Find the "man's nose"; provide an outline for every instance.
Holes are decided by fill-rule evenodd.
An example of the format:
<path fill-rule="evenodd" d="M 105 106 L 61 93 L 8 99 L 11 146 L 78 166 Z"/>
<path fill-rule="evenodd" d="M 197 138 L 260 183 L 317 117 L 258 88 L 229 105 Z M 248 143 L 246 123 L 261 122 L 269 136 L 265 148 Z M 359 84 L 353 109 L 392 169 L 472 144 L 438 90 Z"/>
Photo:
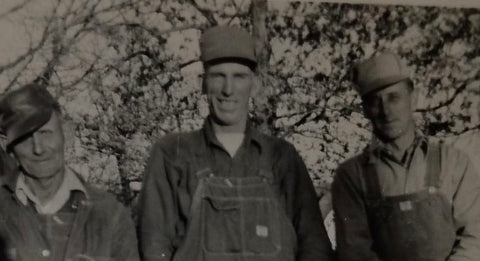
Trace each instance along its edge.
<path fill-rule="evenodd" d="M 382 114 L 382 115 L 387 116 L 391 114 L 392 110 L 391 106 L 391 102 L 390 102 L 386 99 L 381 99 L 380 106 L 380 110 Z"/>
<path fill-rule="evenodd" d="M 44 146 L 43 142 L 40 138 L 35 132 L 32 136 L 33 153 L 37 155 L 39 155 L 43 153 L 44 151 Z"/>
<path fill-rule="evenodd" d="M 222 89 L 222 94 L 226 96 L 229 96 L 233 94 L 233 81 L 231 77 L 225 77 L 225 80 Z"/>

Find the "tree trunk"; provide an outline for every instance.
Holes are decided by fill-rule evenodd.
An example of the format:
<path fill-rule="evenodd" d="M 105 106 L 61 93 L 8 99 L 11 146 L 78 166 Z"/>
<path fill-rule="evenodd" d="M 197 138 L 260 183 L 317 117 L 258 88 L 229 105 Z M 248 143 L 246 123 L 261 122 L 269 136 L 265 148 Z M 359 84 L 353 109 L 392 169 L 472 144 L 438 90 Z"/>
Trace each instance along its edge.
<path fill-rule="evenodd" d="M 266 25 L 266 15 L 268 7 L 267 4 L 267 0 L 253 0 L 251 5 L 252 11 L 252 26 L 253 35 L 256 41 L 256 50 L 258 65 L 258 72 L 262 75 L 266 73 L 269 60 L 270 56 L 270 50 L 269 46 L 267 30 Z"/>
<path fill-rule="evenodd" d="M 268 65 L 271 52 L 269 44 L 266 21 L 268 5 L 267 0 L 253 0 L 251 5 L 252 23 L 252 30 L 256 43 L 257 69 L 259 89 L 258 93 L 254 98 L 254 105 L 256 117 L 260 130 L 270 134 L 272 130 L 269 125 L 268 117 L 272 116 L 271 109 L 268 103 L 269 88 L 268 70 Z"/>

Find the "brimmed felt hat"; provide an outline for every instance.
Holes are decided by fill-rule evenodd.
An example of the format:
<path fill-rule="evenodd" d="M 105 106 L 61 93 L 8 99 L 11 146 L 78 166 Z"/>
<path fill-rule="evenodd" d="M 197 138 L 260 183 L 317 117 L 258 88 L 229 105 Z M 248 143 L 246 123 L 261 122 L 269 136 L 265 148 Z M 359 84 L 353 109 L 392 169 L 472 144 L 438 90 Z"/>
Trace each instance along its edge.
<path fill-rule="evenodd" d="M 24 136 L 33 132 L 48 122 L 54 109 L 60 108 L 57 102 L 44 87 L 37 84 L 29 84 L 10 92 L 0 99 L 0 132 L 6 136 L 7 144 L 7 149 L 14 142 Z"/>
<path fill-rule="evenodd" d="M 363 96 L 374 91 L 379 90 L 391 85 L 410 78 L 410 72 L 405 62 L 397 55 L 391 52 L 384 52 L 379 55 L 363 61 L 353 66 L 352 71 L 352 79 L 359 94 Z"/>
<path fill-rule="evenodd" d="M 201 57 L 201 61 L 205 63 L 212 62 L 219 59 L 233 58 L 246 60 L 256 65 L 255 47 L 255 43 L 251 35 L 244 30 L 236 27 L 218 26 L 207 29 L 202 35 L 200 41 Z"/>

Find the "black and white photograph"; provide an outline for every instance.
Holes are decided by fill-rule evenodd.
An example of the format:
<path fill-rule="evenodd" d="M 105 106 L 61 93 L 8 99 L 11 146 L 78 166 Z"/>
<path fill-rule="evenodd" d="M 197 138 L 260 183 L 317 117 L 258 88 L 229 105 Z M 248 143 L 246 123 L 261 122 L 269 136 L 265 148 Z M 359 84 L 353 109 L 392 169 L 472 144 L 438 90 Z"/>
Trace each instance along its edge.
<path fill-rule="evenodd" d="M 380 261 L 480 261 L 480 2 L 475 0 L 377 0 L 0 0 L 0 260 L 105 261 L 352 261 L 357 260 Z"/>

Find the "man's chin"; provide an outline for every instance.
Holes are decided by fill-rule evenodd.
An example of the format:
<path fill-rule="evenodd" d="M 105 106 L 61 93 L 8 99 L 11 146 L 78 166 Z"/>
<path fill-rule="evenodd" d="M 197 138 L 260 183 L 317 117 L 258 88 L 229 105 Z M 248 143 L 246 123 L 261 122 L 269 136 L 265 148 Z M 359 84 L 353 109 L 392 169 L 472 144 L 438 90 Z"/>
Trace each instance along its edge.
<path fill-rule="evenodd" d="M 213 117 L 214 120 L 217 125 L 224 126 L 228 126 L 237 125 L 241 120 L 237 116 L 232 114 L 222 113 L 222 115 L 217 115 Z"/>
<path fill-rule="evenodd" d="M 383 141 L 388 142 L 393 141 L 397 139 L 402 136 L 403 133 L 402 130 L 398 129 L 390 128 L 385 128 L 381 130 L 383 131 L 376 131 L 376 135 L 380 137 Z"/>
<path fill-rule="evenodd" d="M 61 169 L 53 168 L 47 168 L 43 169 L 35 168 L 24 168 L 25 175 L 26 175 L 34 179 L 48 179 L 56 176 L 61 174 L 62 173 Z"/>

